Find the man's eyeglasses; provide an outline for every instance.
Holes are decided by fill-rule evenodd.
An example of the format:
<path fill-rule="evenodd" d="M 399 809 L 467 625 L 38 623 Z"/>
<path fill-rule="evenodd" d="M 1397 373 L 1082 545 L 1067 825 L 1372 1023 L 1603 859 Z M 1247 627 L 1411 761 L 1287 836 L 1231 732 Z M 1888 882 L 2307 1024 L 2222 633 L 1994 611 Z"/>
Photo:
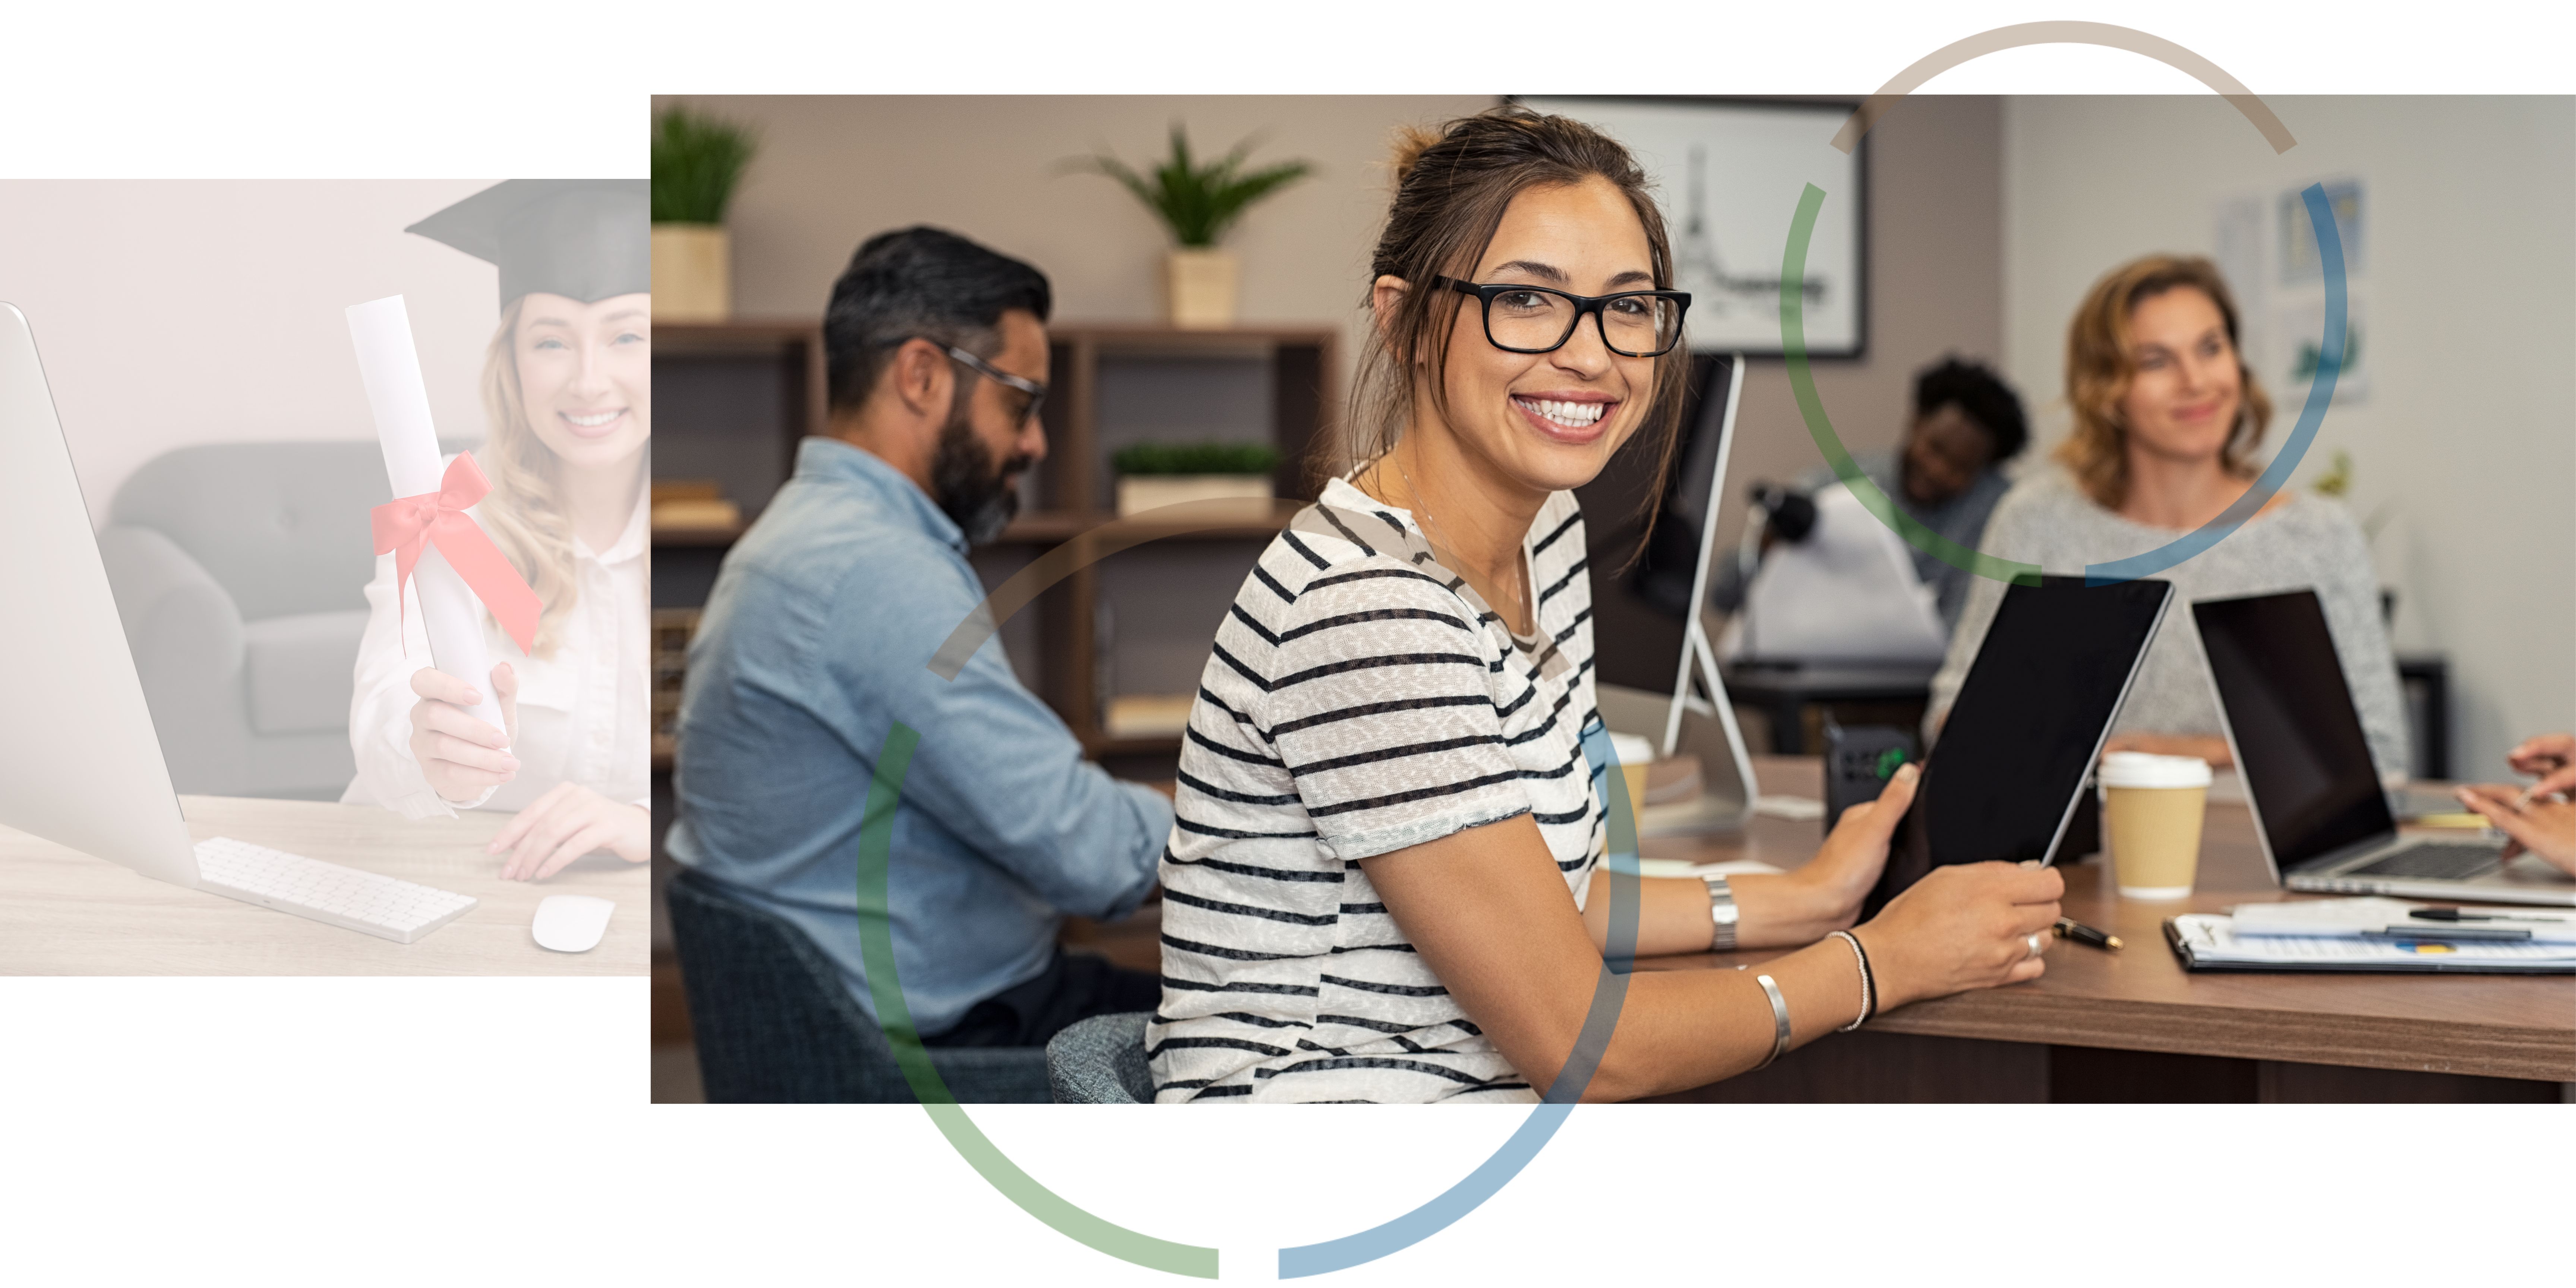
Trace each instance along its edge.
<path fill-rule="evenodd" d="M 1621 356 L 1650 357 L 1666 354 L 1682 339 L 1682 320 L 1691 299 L 1690 293 L 1673 290 L 1632 291 L 1592 297 L 1525 284 L 1478 284 L 1438 275 L 1434 283 L 1480 299 L 1486 336 L 1495 347 L 1511 352 L 1530 354 L 1551 352 L 1563 346 L 1586 313 L 1593 314 L 1606 348 Z"/>
<path fill-rule="evenodd" d="M 962 348 L 927 337 L 916 337 L 941 346 L 946 355 L 1000 385 L 1026 397 L 1025 405 L 1012 418 L 1011 424 L 1023 425 L 1037 418 L 1048 391 L 1047 385 L 1000 370 L 976 355 Z"/>

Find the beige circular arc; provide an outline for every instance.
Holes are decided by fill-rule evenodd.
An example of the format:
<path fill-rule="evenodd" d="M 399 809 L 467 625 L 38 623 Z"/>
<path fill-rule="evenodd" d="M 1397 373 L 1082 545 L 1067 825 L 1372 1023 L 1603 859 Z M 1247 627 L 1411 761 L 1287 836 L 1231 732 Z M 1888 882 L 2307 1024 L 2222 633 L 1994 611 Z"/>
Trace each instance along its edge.
<path fill-rule="evenodd" d="M 2044 44 L 2086 44 L 2128 51 L 2162 62 L 2197 79 L 2235 106 L 2280 154 L 2295 146 L 2296 140 L 2262 99 L 2214 62 L 2174 42 L 2138 30 L 2112 24 L 2078 21 L 2042 21 L 1999 27 L 1954 42 L 1923 57 L 1896 74 L 1865 100 L 1832 139 L 1833 146 L 1847 153 L 1900 100 L 1940 73 L 1985 55 L 2019 47 Z"/>

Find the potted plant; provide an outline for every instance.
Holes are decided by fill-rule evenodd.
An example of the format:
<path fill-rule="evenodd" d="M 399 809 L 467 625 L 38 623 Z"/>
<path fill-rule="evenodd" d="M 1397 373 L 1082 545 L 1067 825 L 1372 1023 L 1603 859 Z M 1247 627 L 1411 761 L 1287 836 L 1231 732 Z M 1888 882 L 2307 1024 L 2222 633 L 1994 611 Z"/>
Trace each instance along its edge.
<path fill-rule="evenodd" d="M 720 322 L 730 317 L 729 242 L 722 221 L 735 189 L 757 146 L 749 129 L 677 105 L 656 115 L 653 128 L 651 185 L 653 314 L 656 320 L 680 322 Z"/>
<path fill-rule="evenodd" d="M 1232 253 L 1217 249 L 1217 243 L 1249 206 L 1312 172 L 1311 162 L 1291 161 L 1248 171 L 1243 168 L 1254 141 L 1246 139 L 1225 155 L 1202 166 L 1193 159 L 1182 125 L 1173 125 L 1170 157 L 1149 174 L 1140 173 L 1106 152 L 1070 164 L 1109 176 L 1124 185 L 1163 221 L 1176 244 L 1166 257 L 1166 298 L 1171 324 L 1183 328 L 1223 328 L 1234 323 L 1240 267 Z"/>
<path fill-rule="evenodd" d="M 1192 444 L 1141 443 L 1122 448 L 1111 457 L 1118 474 L 1117 511 L 1120 517 L 1178 503 L 1222 498 L 1244 500 L 1247 513 L 1266 517 L 1273 497 L 1273 473 L 1281 459 L 1279 451 L 1267 444 L 1208 442 Z"/>

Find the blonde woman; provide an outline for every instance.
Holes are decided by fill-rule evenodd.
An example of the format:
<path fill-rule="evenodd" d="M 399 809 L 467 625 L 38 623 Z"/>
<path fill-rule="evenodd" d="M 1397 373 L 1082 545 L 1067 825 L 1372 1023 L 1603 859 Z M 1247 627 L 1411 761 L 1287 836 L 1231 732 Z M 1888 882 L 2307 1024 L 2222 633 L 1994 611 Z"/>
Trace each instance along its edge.
<path fill-rule="evenodd" d="M 410 228 L 498 264 L 504 303 L 481 383 L 489 435 L 472 453 L 493 486 L 473 514 L 544 603 L 533 650 L 524 655 L 486 614 L 487 647 L 495 661 L 487 677 L 459 677 L 433 669 L 415 591 L 403 588 L 407 611 L 398 612 L 392 556 L 382 556 L 366 592 L 372 613 L 359 653 L 350 729 L 359 772 L 343 798 L 425 818 L 474 807 L 518 812 L 490 845 L 506 879 L 542 879 L 595 850 L 640 863 L 649 856 L 650 816 L 647 664 L 650 394 L 648 214 L 641 182 L 511 181 L 469 199 Z M 486 685 L 505 719 L 501 729 L 468 715 Z"/>
<path fill-rule="evenodd" d="M 2273 408 L 2240 352 L 2237 306 L 2216 267 L 2205 258 L 2152 255 L 2121 265 L 2096 282 L 2069 325 L 2065 391 L 2075 426 L 2050 465 L 2027 475 L 1997 504 L 1981 544 L 1986 553 L 2065 575 L 2158 548 L 2216 518 L 2245 494 L 2261 469 L 2257 453 Z M 2340 505 L 2303 491 L 2283 490 L 2228 537 L 2157 576 L 2174 582 L 2177 610 L 2167 614 L 2126 700 L 2108 748 L 2194 756 L 2225 767 L 2231 760 L 2186 604 L 2191 600 L 2314 588 L 2323 604 L 2344 673 L 2382 775 L 2401 774 L 2408 763 L 2407 735 L 2394 660 L 2382 621 L 2370 551 L 2358 526 Z M 2002 598 L 2002 583 L 1977 578 L 1932 691 L 1927 730 L 1938 730 Z"/>

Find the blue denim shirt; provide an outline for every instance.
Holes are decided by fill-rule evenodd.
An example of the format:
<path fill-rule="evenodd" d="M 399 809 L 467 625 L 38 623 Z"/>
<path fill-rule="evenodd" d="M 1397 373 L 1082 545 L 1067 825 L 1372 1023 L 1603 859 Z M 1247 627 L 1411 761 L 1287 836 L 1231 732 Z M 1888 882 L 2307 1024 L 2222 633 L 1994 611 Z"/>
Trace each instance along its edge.
<path fill-rule="evenodd" d="M 896 720 L 921 733 L 893 823 L 889 907 L 900 981 L 919 1031 L 933 1036 L 953 1026 L 975 1002 L 1042 973 L 1065 914 L 1110 918 L 1130 912 L 1149 890 L 1174 816 L 1163 796 L 1083 761 L 1080 745 L 1060 719 L 1016 679 L 997 634 L 948 682 L 926 668 L 937 647 L 985 596 L 957 526 L 911 481 L 881 459 L 840 440 L 810 437 L 801 442 L 795 474 L 726 557 L 688 656 L 670 855 L 799 926 L 838 966 L 860 1007 L 874 1014 L 862 969 L 856 909 L 856 840 L 876 758 Z"/>

